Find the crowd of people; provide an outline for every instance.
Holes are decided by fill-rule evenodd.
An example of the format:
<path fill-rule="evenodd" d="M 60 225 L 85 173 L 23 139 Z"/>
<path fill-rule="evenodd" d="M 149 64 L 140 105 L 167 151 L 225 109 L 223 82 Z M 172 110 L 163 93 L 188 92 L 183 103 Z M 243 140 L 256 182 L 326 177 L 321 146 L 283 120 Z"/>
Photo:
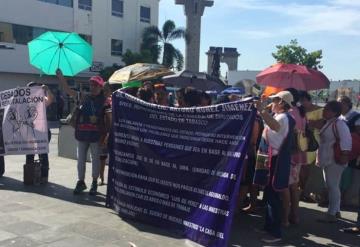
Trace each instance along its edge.
<path fill-rule="evenodd" d="M 343 96 L 335 101 L 328 101 L 324 108 L 313 104 L 311 95 L 307 92 L 289 88 L 267 97 L 256 98 L 254 104 L 257 114 L 252 130 L 250 143 L 244 165 L 238 201 L 237 211 L 247 213 L 256 211 L 261 204 L 266 207 L 264 228 L 259 231 L 269 235 L 263 240 L 268 243 L 275 243 L 281 240 L 283 228 L 291 225 L 300 223 L 299 206 L 300 199 L 305 201 L 314 200 L 328 205 L 327 213 L 318 221 L 326 223 L 334 223 L 341 217 L 340 210 L 342 194 L 341 185 L 346 170 L 360 168 L 359 159 L 350 160 L 349 155 L 352 149 L 352 133 L 360 134 L 360 113 L 356 112 L 349 97 Z M 130 82 L 122 85 L 105 82 L 100 76 L 94 76 L 89 79 L 90 93 L 79 92 L 70 88 L 60 69 L 57 74 L 61 86 L 67 94 L 75 100 L 78 111 L 74 111 L 75 125 L 75 137 L 77 141 L 77 159 L 78 180 L 74 189 L 74 194 L 79 194 L 87 189 L 85 182 L 86 154 L 90 148 L 92 167 L 92 181 L 89 192 L 90 195 L 96 195 L 98 184 L 103 185 L 105 181 L 104 171 L 108 154 L 108 140 L 111 133 L 112 113 L 111 94 L 119 89 L 144 101 L 164 106 L 181 107 L 199 107 L 239 100 L 241 97 L 237 95 L 223 95 L 215 99 L 210 95 L 191 87 L 183 88 L 173 92 L 168 92 L 164 84 L 148 82 Z M 312 166 L 323 171 L 324 191 L 312 193 L 306 190 L 309 178 L 312 174 Z M 47 182 L 49 163 L 47 154 L 38 155 L 44 164 L 43 179 Z M 360 233 L 360 211 L 356 227 L 343 230 L 352 233 Z M 47 93 L 47 106 L 55 98 L 48 89 L 44 88 Z M 4 158 L 0 155 L 0 173 L 3 168 Z M 260 189 L 264 198 L 260 203 L 258 199 Z M 34 161 L 34 156 L 27 156 L 26 161 L 30 162 Z M 332 148 L 339 143 L 339 154 Z"/>
<path fill-rule="evenodd" d="M 326 223 L 335 223 L 340 216 L 341 194 L 340 186 L 342 175 L 345 169 L 354 169 L 359 168 L 358 160 L 349 160 L 349 154 L 352 148 L 352 138 L 351 133 L 360 133 L 360 114 L 353 110 L 350 98 L 343 96 L 336 101 L 328 101 L 324 108 L 313 104 L 311 96 L 308 92 L 289 88 L 275 94 L 255 100 L 257 115 L 252 131 L 251 139 L 246 159 L 244 163 L 243 176 L 239 196 L 239 210 L 246 213 L 255 211 L 257 207 L 259 190 L 263 190 L 263 200 L 267 209 L 263 231 L 269 234 L 269 238 L 264 238 L 264 242 L 273 243 L 281 240 L 282 229 L 292 224 L 299 224 L 301 217 L 298 210 L 300 199 L 306 200 L 313 199 L 328 203 L 328 212 L 318 221 Z M 92 159 L 92 175 L 93 181 L 89 192 L 92 196 L 97 193 L 98 177 L 104 184 L 104 170 L 107 153 L 106 146 L 111 127 L 111 93 L 121 87 L 123 91 L 144 101 L 164 106 L 183 107 L 198 107 L 234 101 L 241 99 L 238 95 L 222 95 L 215 100 L 208 94 L 191 87 L 182 88 L 175 92 L 168 92 L 164 84 L 138 81 L 126 83 L 121 86 L 107 84 L 98 76 L 90 77 L 90 95 L 83 94 L 70 89 L 60 70 L 57 75 L 65 92 L 76 100 L 81 108 L 81 112 L 75 130 L 75 136 L 78 141 L 78 180 L 74 191 L 76 195 L 86 189 L 85 181 L 85 163 L 87 151 L 90 147 Z M 305 192 L 309 177 L 311 177 L 311 166 L 323 171 L 324 191 L 311 193 Z M 338 141 L 340 148 L 340 154 L 337 158 L 333 147 Z M 344 231 L 359 233 L 359 226 Z M 247 201 L 248 205 L 241 208 Z"/>

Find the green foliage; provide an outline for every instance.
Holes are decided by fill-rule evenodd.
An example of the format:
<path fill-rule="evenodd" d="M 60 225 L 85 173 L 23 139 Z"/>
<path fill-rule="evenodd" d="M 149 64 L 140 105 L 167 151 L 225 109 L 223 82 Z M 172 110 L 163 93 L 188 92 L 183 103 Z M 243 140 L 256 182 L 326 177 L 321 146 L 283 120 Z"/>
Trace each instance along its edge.
<path fill-rule="evenodd" d="M 104 69 L 99 72 L 99 74 L 105 81 L 109 81 L 108 80 L 115 71 L 120 69 L 124 66 L 121 66 L 115 63 L 111 66 L 105 67 Z"/>
<path fill-rule="evenodd" d="M 184 28 L 177 28 L 174 22 L 168 19 L 164 24 L 161 31 L 157 26 L 151 26 L 145 29 L 142 36 L 143 40 L 141 47 L 141 50 L 146 50 L 150 51 L 152 62 L 156 64 L 160 57 L 161 51 L 163 51 L 162 64 L 170 69 L 175 68 L 178 70 L 182 70 L 184 62 L 184 58 L 180 51 L 173 46 L 170 42 L 177 39 L 184 39 L 188 42 L 189 38 Z"/>
<path fill-rule="evenodd" d="M 322 50 L 319 50 L 311 52 L 307 52 L 307 50 L 299 45 L 296 39 L 295 40 L 291 40 L 290 44 L 284 46 L 280 45 L 276 46 L 277 50 L 274 54 L 273 52 L 272 55 L 276 60 L 276 61 L 280 63 L 293 64 L 304 65 L 310 68 L 319 69 L 323 68 L 322 67 L 321 63 L 322 55 Z"/>
<path fill-rule="evenodd" d="M 134 52 L 128 49 L 123 55 L 122 57 L 122 61 L 124 62 L 126 66 L 131 65 L 137 63 L 153 63 L 151 52 L 148 50 L 142 50 L 140 53 Z"/>

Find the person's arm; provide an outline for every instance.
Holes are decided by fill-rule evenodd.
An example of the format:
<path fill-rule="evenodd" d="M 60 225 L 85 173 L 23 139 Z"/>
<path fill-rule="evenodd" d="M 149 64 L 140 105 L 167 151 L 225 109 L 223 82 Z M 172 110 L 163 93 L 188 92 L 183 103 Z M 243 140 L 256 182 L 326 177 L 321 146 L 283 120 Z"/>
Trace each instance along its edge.
<path fill-rule="evenodd" d="M 62 87 L 67 94 L 72 97 L 75 98 L 77 97 L 77 91 L 74 90 L 69 87 L 67 82 L 63 75 L 61 70 L 59 69 L 57 69 L 56 74 Z"/>
<path fill-rule="evenodd" d="M 346 164 L 349 160 L 349 155 L 352 148 L 352 139 L 350 131 L 348 127 L 344 121 L 339 120 L 337 121 L 336 121 L 335 125 L 340 144 L 341 154 L 340 158 L 341 164 Z"/>
<path fill-rule="evenodd" d="M 48 86 L 44 85 L 42 85 L 42 87 L 45 93 L 46 97 L 46 101 L 45 103 L 46 107 L 47 107 L 53 103 L 54 101 L 54 96 L 51 91 L 52 90 L 49 90 Z"/>
<path fill-rule="evenodd" d="M 277 120 L 273 118 L 274 117 L 267 112 L 269 111 L 267 111 L 263 101 L 254 101 L 255 106 L 258 111 L 260 115 L 264 121 L 272 130 L 277 132 L 279 131 L 281 126 Z"/>

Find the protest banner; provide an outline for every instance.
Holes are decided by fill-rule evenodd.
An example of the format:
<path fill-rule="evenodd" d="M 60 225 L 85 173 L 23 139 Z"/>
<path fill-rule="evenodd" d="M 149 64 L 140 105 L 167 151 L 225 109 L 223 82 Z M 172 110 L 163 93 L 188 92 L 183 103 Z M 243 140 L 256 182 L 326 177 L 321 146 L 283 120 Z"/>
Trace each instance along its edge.
<path fill-rule="evenodd" d="M 44 91 L 41 87 L 20 87 L 0 92 L 0 119 L 1 123 L 0 150 L 0 155 L 36 154 L 48 152 L 48 132 Z"/>
<path fill-rule="evenodd" d="M 228 239 L 239 187 L 243 161 L 246 154 L 250 135 L 256 113 L 251 99 L 212 106 L 192 108 L 173 108 L 149 104 L 122 92 L 116 92 L 113 96 L 113 129 L 110 141 L 110 156 L 107 198 L 107 206 L 113 208 L 120 216 L 136 220 L 166 229 L 173 229 L 182 232 L 183 236 L 205 246 L 215 247 L 226 246 Z"/>

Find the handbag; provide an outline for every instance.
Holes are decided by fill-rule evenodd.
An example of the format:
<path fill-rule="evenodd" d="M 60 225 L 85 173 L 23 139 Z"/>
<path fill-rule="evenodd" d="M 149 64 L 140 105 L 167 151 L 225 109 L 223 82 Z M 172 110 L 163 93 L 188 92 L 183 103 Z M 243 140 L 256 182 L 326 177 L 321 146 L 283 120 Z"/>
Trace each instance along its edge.
<path fill-rule="evenodd" d="M 313 131 L 307 126 L 306 125 L 305 131 L 305 135 L 307 139 L 307 142 L 308 146 L 306 151 L 309 152 L 316 152 L 319 147 L 319 145 L 316 139 Z"/>
<path fill-rule="evenodd" d="M 340 164 L 345 165 L 350 161 L 354 160 L 358 158 L 360 154 L 360 136 L 356 133 L 351 133 L 352 145 L 352 147 L 350 151 L 346 161 L 341 161 L 341 156 L 342 151 L 340 145 L 340 139 L 336 125 L 336 120 L 333 124 L 333 132 L 336 139 L 336 141 L 333 147 L 334 151 L 334 157 L 337 164 Z"/>

